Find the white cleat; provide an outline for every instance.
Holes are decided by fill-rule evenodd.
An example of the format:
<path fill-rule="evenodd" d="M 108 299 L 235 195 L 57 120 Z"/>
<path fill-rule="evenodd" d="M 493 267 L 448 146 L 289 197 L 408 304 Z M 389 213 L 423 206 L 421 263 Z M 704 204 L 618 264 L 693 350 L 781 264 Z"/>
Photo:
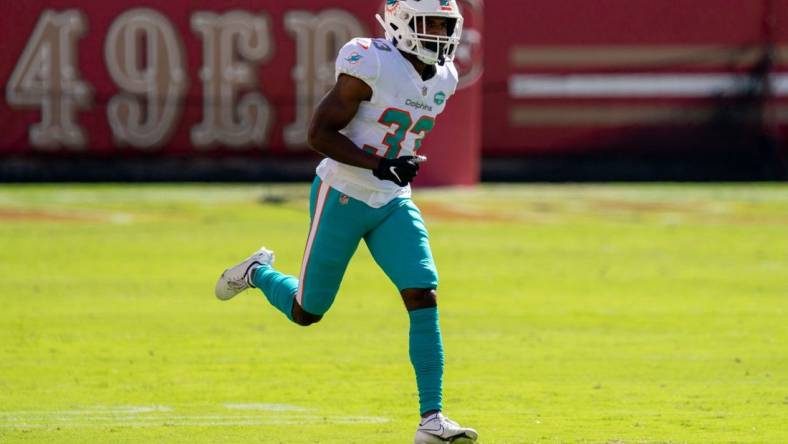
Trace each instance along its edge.
<path fill-rule="evenodd" d="M 255 268 L 261 265 L 272 265 L 274 261 L 274 253 L 263 247 L 241 263 L 240 263 L 224 271 L 217 282 L 215 288 L 215 294 L 218 299 L 225 301 L 232 298 L 241 292 L 253 286 L 250 281 L 251 277 L 251 271 Z"/>
<path fill-rule="evenodd" d="M 475 443 L 478 438 L 478 434 L 474 429 L 462 427 L 457 423 L 447 418 L 440 413 L 436 413 L 426 418 L 422 419 L 415 435 L 414 444 L 441 444 L 445 443 L 462 444 L 470 444 Z"/>

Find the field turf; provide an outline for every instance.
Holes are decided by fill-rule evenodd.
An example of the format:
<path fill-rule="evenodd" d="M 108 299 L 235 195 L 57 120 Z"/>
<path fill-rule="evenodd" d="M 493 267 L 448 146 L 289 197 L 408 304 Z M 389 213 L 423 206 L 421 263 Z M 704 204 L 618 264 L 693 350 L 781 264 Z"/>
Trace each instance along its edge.
<path fill-rule="evenodd" d="M 305 329 L 290 324 L 257 293 L 250 291 L 227 303 L 214 300 L 213 285 L 220 272 L 263 244 L 276 250 L 278 268 L 297 274 L 307 232 L 307 184 L 282 186 L 92 185 L 1 186 L 0 191 L 0 443 L 410 443 L 418 416 L 416 390 L 407 352 L 407 315 L 395 290 L 375 264 L 363 244 L 352 262 L 336 302 L 322 323 Z M 415 197 L 427 220 L 441 277 L 440 306 L 446 352 L 445 409 L 450 416 L 479 430 L 482 443 L 788 443 L 788 185 L 668 185 L 550 186 L 483 186 L 475 190 L 420 190 Z"/>

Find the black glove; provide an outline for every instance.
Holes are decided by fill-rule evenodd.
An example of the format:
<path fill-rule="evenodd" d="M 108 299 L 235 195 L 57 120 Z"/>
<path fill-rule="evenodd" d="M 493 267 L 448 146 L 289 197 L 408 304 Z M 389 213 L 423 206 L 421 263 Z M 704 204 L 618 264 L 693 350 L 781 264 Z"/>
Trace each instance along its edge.
<path fill-rule="evenodd" d="M 396 159 L 381 159 L 377 167 L 373 172 L 374 176 L 381 180 L 388 180 L 402 187 L 406 186 L 417 176 L 420 166 L 415 156 L 404 156 Z"/>

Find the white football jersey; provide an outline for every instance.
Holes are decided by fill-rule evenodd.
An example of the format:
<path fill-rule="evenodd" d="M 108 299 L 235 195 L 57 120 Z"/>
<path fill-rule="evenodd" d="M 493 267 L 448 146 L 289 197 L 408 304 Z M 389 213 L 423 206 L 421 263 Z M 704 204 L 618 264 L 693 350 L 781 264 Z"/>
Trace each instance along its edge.
<path fill-rule="evenodd" d="M 355 117 L 341 132 L 363 150 L 388 158 L 417 155 L 423 140 L 435 125 L 436 118 L 443 110 L 449 98 L 455 93 L 459 75 L 451 61 L 442 66 L 435 65 L 437 72 L 431 79 L 424 81 L 412 65 L 396 48 L 392 43 L 383 39 L 357 38 L 347 43 L 340 51 L 336 61 L 336 75 L 345 74 L 358 78 L 369 85 L 373 93 L 371 100 L 362 102 Z M 352 166 L 327 158 L 317 167 L 317 174 L 325 183 L 345 194 L 376 208 L 382 207 L 394 198 L 411 196 L 410 186 L 400 187 L 393 182 L 379 180 L 369 170 Z"/>

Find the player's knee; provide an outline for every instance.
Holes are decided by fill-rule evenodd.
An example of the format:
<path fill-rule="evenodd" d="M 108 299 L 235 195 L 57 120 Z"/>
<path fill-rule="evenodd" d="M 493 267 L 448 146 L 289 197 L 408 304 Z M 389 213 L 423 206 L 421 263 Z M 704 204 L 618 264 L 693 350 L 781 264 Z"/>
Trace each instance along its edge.
<path fill-rule="evenodd" d="M 297 324 L 301 326 L 309 326 L 318 322 L 322 319 L 323 315 L 316 315 L 308 312 L 301 307 L 296 302 L 293 307 L 293 321 Z"/>
<path fill-rule="evenodd" d="M 401 292 L 402 298 L 408 311 L 418 310 L 419 309 L 437 307 L 437 293 L 435 289 L 406 289 Z"/>
<path fill-rule="evenodd" d="M 322 320 L 322 316 L 308 314 L 295 320 L 298 325 L 306 327 L 319 322 Z"/>

